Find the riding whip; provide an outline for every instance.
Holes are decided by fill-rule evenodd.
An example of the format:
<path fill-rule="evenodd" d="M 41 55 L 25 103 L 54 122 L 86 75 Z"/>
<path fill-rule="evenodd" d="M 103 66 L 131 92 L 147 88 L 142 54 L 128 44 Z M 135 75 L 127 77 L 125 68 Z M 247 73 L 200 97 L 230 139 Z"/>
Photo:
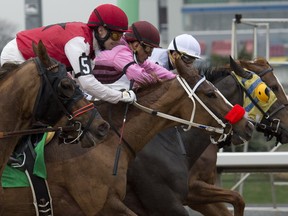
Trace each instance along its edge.
<path fill-rule="evenodd" d="M 129 103 L 127 103 L 125 108 L 123 120 L 122 124 L 120 137 L 119 142 L 119 144 L 117 148 L 115 158 L 113 171 L 113 175 L 117 175 L 118 166 L 121 150 L 122 145 L 121 145 L 122 143 L 124 128 L 126 120 L 128 110 L 129 106 Z M 129 90 L 132 90 L 134 82 L 133 78 L 131 81 L 130 79 L 130 83 Z"/>

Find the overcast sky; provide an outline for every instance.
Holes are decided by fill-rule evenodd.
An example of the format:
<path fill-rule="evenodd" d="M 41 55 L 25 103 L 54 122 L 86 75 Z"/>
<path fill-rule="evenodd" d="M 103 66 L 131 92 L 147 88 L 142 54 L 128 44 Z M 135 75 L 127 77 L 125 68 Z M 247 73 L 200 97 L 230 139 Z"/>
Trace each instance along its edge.
<path fill-rule="evenodd" d="M 117 0 L 42 0 L 42 5 L 43 25 L 45 25 L 62 22 L 73 21 L 77 21 L 86 22 L 90 15 L 93 9 L 99 5 L 104 3 L 108 3 L 117 4 Z M 0 0 L 0 20 L 5 20 L 16 26 L 16 31 L 25 30 L 25 23 L 24 6 L 25 0 Z"/>

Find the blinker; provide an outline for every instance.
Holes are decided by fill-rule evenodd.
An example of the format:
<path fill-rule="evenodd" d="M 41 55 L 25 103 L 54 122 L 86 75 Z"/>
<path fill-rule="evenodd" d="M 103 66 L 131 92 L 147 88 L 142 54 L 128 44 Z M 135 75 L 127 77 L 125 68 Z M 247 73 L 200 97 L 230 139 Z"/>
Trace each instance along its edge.
<path fill-rule="evenodd" d="M 268 102 L 270 95 L 269 90 L 266 84 L 264 83 L 260 83 L 256 88 L 255 90 L 256 96 L 259 100 L 266 103 L 267 102 Z"/>

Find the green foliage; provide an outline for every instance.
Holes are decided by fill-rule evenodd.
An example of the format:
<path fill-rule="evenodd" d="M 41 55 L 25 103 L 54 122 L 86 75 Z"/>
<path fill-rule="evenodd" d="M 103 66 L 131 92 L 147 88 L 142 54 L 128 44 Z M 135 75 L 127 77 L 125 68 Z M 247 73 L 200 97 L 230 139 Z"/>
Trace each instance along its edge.
<path fill-rule="evenodd" d="M 269 174 L 265 173 L 266 174 L 258 173 L 253 173 L 244 181 L 243 188 L 243 197 L 247 205 L 248 204 L 264 204 L 273 203 L 272 196 L 272 186 L 270 182 L 270 178 Z M 288 186 L 275 186 L 275 192 L 277 204 L 287 204 L 288 202 L 288 195 L 287 197 Z M 240 174 L 223 174 L 221 178 L 223 187 L 228 189 L 232 188 L 237 181 L 240 180 Z M 275 175 L 274 178 L 277 179 L 277 175 Z"/>
<path fill-rule="evenodd" d="M 229 56 L 224 56 L 212 54 L 210 57 L 209 61 L 211 64 L 212 65 L 219 66 L 229 64 Z"/>
<path fill-rule="evenodd" d="M 209 60 L 212 65 L 220 66 L 223 65 L 229 64 L 229 56 L 218 55 L 216 54 L 211 54 Z M 252 53 L 247 52 L 246 48 L 244 47 L 243 47 L 238 54 L 238 59 L 249 60 L 253 59 L 252 58 Z"/>
<path fill-rule="evenodd" d="M 252 58 L 252 53 L 247 52 L 246 48 L 244 47 L 243 47 L 238 54 L 238 59 L 241 59 L 246 60 L 244 59 L 248 60 L 251 60 Z"/>
<path fill-rule="evenodd" d="M 15 25 L 4 20 L 1 20 L 0 18 L 0 53 L 1 53 L 4 46 L 11 40 L 15 37 L 16 26 Z"/>

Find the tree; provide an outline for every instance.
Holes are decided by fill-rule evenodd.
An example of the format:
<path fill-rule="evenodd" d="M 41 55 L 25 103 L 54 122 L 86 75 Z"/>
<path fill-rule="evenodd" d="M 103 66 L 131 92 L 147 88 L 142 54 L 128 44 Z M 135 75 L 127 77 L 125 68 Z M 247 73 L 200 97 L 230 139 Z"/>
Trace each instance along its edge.
<path fill-rule="evenodd" d="M 1 20 L 0 18 L 0 53 L 1 53 L 4 46 L 11 40 L 15 37 L 16 27 L 16 25 L 9 22 L 5 20 Z"/>

